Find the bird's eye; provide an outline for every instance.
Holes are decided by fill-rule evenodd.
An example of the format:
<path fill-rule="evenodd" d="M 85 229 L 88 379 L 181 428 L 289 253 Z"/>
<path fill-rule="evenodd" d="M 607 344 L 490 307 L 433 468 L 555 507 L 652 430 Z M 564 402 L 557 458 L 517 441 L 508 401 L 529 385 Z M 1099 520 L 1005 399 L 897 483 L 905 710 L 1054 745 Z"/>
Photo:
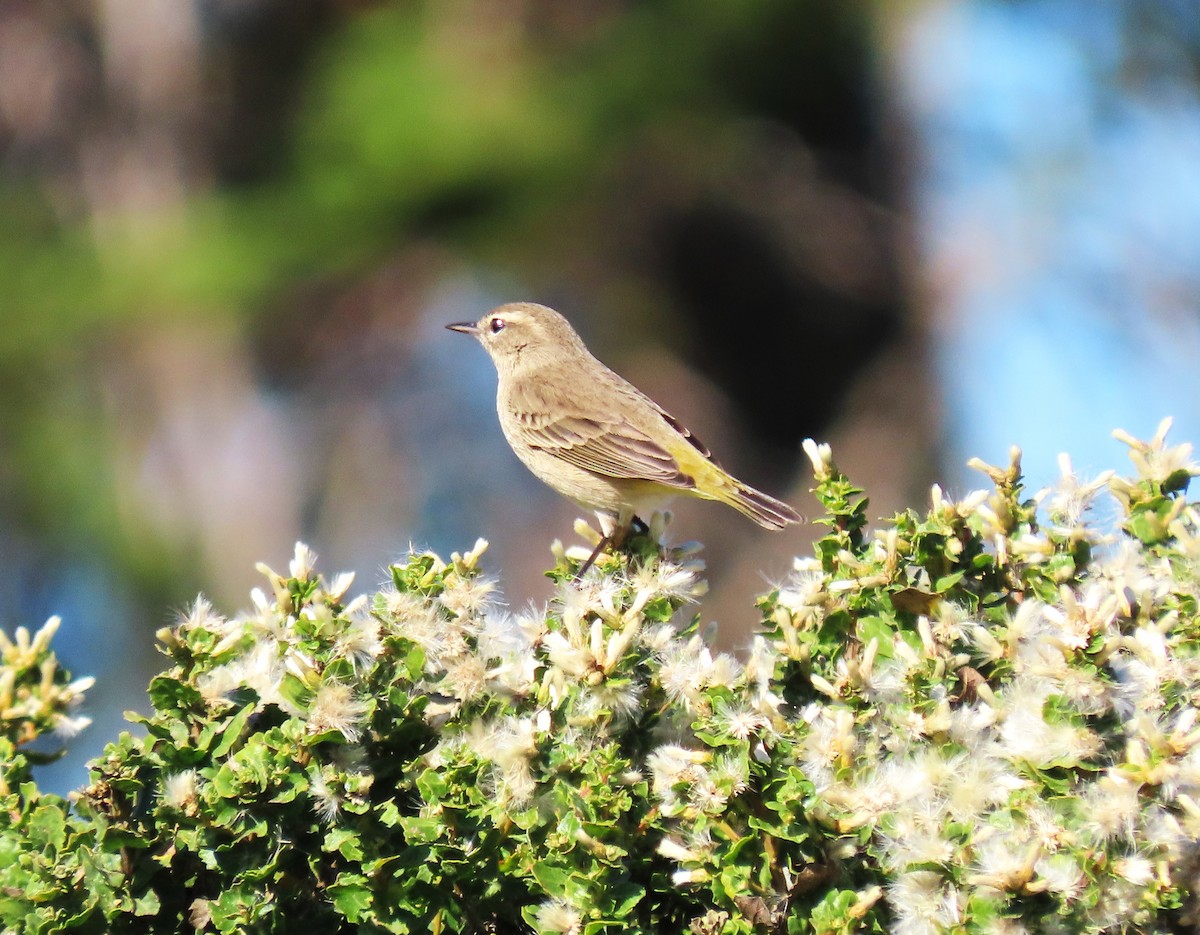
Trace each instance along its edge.
<path fill-rule="evenodd" d="M 490 320 L 489 326 L 490 330 L 493 334 L 497 334 L 506 327 L 506 321 L 498 316 Z"/>

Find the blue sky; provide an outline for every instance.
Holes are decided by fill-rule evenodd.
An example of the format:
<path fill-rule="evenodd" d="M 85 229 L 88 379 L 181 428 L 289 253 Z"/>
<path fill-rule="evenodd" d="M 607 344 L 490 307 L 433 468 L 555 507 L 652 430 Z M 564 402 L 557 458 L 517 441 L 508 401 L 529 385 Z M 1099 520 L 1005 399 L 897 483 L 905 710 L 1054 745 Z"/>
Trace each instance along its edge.
<path fill-rule="evenodd" d="M 1057 476 L 1056 455 L 1065 449 L 1082 473 L 1125 467 L 1123 447 L 1109 436 L 1116 426 L 1148 438 L 1163 416 L 1174 416 L 1173 441 L 1200 440 L 1200 165 L 1200 100 L 1188 56 L 1198 54 L 1197 31 L 1134 27 L 1135 4 L 1038 0 L 1031 2 L 973 2 L 933 5 L 909 23 L 901 47 L 902 92 L 919 138 L 914 203 L 922 265 L 934 304 L 935 357 L 946 408 L 946 438 L 952 466 L 975 454 L 997 463 L 1015 442 L 1023 447 L 1030 486 L 1039 487 Z M 1173 14 L 1186 26 L 1187 12 L 1166 1 L 1140 5 L 1170 24 Z M 964 470 L 948 481 L 960 487 L 980 485 Z"/>

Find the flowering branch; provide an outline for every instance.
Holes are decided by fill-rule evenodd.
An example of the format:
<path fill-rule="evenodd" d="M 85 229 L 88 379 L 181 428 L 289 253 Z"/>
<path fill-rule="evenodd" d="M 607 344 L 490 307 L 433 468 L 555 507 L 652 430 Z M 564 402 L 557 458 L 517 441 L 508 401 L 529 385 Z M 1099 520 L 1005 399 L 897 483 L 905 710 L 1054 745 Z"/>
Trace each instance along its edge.
<path fill-rule="evenodd" d="M 299 545 L 286 575 L 261 565 L 267 583 L 245 613 L 228 619 L 202 599 L 160 638 L 173 666 L 150 684 L 155 713 L 107 748 L 75 806 L 9 782 L 0 812 L 0 917 L 11 930 L 283 932 L 303 923 L 316 931 L 581 932 L 1151 932 L 1193 926 L 1200 833 L 1200 627 L 1200 511 L 1184 497 L 1195 467 L 1189 446 L 1167 446 L 1165 424 L 1149 443 L 1128 437 L 1135 475 L 1081 480 L 1064 457 L 1061 482 L 1032 496 L 1023 489 L 1019 450 L 1001 467 L 972 462 L 993 485 L 956 501 L 934 486 L 927 512 L 906 511 L 869 530 L 866 498 L 837 468 L 828 447 L 807 443 L 829 532 L 781 585 L 758 600 L 764 623 L 742 662 L 701 639 L 695 606 L 705 590 L 697 546 L 660 547 L 665 519 L 575 580 L 590 549 L 555 547 L 557 592 L 545 608 L 505 613 L 480 565 L 486 543 L 446 560 L 413 553 L 374 595 L 349 598 L 352 576 L 323 580 L 308 549 Z M 6 643 L 0 697 L 11 705 L 45 661 L 47 636 Z M 50 668 L 47 713 L 6 721 L 9 737 L 53 728 L 85 687 Z M 1100 530 L 1088 508 L 1108 489 L 1124 511 L 1117 530 Z"/>

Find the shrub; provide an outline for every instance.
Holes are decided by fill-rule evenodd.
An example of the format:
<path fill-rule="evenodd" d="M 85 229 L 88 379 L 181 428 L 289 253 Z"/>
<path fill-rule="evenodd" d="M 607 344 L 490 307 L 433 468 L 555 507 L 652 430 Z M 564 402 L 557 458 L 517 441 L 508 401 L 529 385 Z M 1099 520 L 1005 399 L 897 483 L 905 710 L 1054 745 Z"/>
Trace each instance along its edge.
<path fill-rule="evenodd" d="M 22 746 L 36 734 L 65 725 L 82 689 L 55 668 L 46 631 L 3 646 L 0 844 L 0 917 L 10 931 L 221 932 L 801 932 L 1171 932 L 1193 925 L 1200 819 L 1199 629 L 1200 513 L 1184 496 L 1195 469 L 1188 446 L 1167 447 L 1164 427 L 1150 443 L 1127 437 L 1136 475 L 1079 481 L 1065 459 L 1058 487 L 1028 497 L 1021 484 L 1019 452 L 1002 468 L 975 462 L 994 486 L 954 501 L 935 487 L 928 513 L 904 512 L 868 531 L 866 498 L 834 466 L 827 447 L 808 444 L 828 532 L 786 580 L 757 601 L 763 623 L 743 663 L 708 646 L 692 608 L 704 591 L 697 546 L 659 547 L 663 521 L 575 581 L 585 550 L 555 548 L 557 593 L 545 608 L 509 615 L 495 602 L 495 582 L 479 570 L 485 543 L 447 561 L 413 553 L 377 594 L 347 600 L 351 575 L 324 581 L 301 545 L 285 576 L 261 566 L 268 583 L 247 612 L 227 619 L 202 599 L 160 640 L 172 666 L 149 686 L 154 713 L 107 748 L 73 806 L 36 790 Z M 1101 490 L 1112 491 L 1121 510 L 1117 527 L 1104 531 L 1085 515 Z"/>

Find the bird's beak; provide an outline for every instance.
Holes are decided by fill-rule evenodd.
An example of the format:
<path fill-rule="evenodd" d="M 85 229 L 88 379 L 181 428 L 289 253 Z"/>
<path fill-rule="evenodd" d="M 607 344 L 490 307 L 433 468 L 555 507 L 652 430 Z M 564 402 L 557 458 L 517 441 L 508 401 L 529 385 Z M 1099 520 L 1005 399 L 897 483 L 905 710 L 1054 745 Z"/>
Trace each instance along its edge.
<path fill-rule="evenodd" d="M 479 336 L 479 328 L 474 322 L 461 322 L 445 325 L 448 330 L 454 331 L 475 336 Z"/>

